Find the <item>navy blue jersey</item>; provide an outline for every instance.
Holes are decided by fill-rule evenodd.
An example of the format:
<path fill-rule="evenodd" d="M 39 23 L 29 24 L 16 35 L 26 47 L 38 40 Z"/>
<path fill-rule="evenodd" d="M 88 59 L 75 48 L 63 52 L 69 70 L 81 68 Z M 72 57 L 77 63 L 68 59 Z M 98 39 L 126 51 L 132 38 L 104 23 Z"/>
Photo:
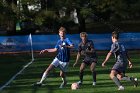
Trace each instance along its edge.
<path fill-rule="evenodd" d="M 114 42 L 111 47 L 111 48 L 110 52 L 113 53 L 114 53 L 116 61 L 117 62 L 127 62 L 127 54 L 126 56 L 127 53 L 125 48 L 124 45 L 118 42 Z"/>
<path fill-rule="evenodd" d="M 84 52 L 84 54 L 81 54 L 85 56 L 85 57 L 96 58 L 97 57 L 94 47 L 93 41 L 91 40 L 87 40 L 85 44 L 83 44 L 83 42 L 80 43 L 78 47 L 78 52 Z M 92 53 L 88 53 L 85 51 L 93 49 L 93 52 Z"/>
<path fill-rule="evenodd" d="M 64 62 L 69 62 L 70 56 L 70 49 L 64 46 L 68 46 L 74 44 L 67 38 L 63 40 L 60 39 L 60 41 L 59 39 L 55 47 L 57 49 L 58 53 L 56 57 L 61 61 Z"/>

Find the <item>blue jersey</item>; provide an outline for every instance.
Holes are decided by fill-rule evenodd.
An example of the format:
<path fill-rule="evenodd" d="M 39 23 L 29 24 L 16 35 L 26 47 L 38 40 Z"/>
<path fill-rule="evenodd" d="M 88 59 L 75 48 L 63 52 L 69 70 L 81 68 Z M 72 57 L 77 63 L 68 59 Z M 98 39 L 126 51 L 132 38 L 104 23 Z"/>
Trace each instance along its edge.
<path fill-rule="evenodd" d="M 124 45 L 118 42 L 114 42 L 111 47 L 111 48 L 110 52 L 113 53 L 114 53 L 116 61 L 117 62 L 127 62 L 127 57 L 126 53 L 127 55 L 126 50 L 124 46 Z"/>
<path fill-rule="evenodd" d="M 58 59 L 59 60 L 63 62 L 69 62 L 69 59 L 70 59 L 70 49 L 66 47 L 65 46 L 73 45 L 73 43 L 68 38 L 66 38 L 63 40 L 60 39 L 60 40 L 59 39 L 55 47 L 57 50 L 58 52 L 57 56 L 56 56 Z M 63 47 L 64 46 L 64 47 Z"/>

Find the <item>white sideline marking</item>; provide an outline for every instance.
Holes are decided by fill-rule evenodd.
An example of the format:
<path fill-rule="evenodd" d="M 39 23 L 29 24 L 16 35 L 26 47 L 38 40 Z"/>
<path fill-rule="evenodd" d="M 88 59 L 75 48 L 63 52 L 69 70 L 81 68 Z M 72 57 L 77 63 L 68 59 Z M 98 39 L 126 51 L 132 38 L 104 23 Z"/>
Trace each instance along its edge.
<path fill-rule="evenodd" d="M 31 63 L 35 60 L 33 58 L 33 60 L 25 65 L 24 66 L 21 70 L 17 73 L 6 83 L 1 87 L 0 86 L 0 91 L 1 91 L 8 85 L 20 74 L 31 64 L 33 64 Z"/>

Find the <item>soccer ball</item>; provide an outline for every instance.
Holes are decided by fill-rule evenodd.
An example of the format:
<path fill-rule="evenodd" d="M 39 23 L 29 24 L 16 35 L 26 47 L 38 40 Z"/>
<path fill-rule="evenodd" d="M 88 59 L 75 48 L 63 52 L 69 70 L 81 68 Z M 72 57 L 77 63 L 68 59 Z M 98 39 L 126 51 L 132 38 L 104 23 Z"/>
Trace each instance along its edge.
<path fill-rule="evenodd" d="M 73 90 L 75 90 L 79 88 L 79 84 L 77 83 L 72 83 L 71 88 Z"/>

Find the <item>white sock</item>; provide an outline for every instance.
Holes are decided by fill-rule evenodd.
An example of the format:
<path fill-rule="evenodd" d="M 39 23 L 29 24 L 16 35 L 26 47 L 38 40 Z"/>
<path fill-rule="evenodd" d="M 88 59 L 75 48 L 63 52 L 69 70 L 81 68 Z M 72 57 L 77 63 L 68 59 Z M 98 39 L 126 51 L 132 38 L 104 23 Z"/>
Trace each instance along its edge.
<path fill-rule="evenodd" d="M 62 78 L 62 81 L 65 82 L 66 80 L 66 78 Z"/>
<path fill-rule="evenodd" d="M 41 84 L 44 80 L 45 80 L 47 76 L 45 72 L 44 72 L 42 77 L 40 81 Z"/>

